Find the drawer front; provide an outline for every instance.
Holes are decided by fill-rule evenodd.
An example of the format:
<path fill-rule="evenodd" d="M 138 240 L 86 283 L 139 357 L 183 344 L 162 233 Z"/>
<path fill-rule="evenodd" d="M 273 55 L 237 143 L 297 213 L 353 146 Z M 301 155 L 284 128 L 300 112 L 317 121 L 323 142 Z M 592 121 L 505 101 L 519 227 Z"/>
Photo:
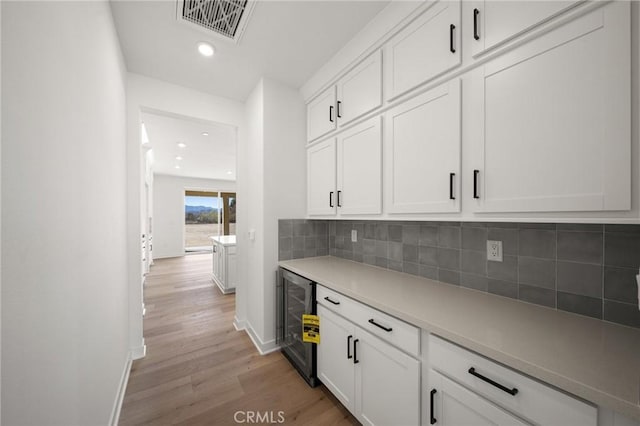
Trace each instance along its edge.
<path fill-rule="evenodd" d="M 518 415 L 535 423 L 545 425 L 558 424 L 556 425 L 597 426 L 597 409 L 593 406 L 496 363 L 490 360 L 444 340 L 431 334 L 429 340 L 429 358 L 432 368 L 436 370 L 500 406 Z"/>
<path fill-rule="evenodd" d="M 420 329 L 403 321 L 354 300 L 339 293 L 321 286 L 317 286 L 317 301 L 324 306 L 333 311 L 343 316 L 361 328 L 404 351 L 414 356 L 419 356 L 420 340 Z M 331 303 L 338 302 L 339 304 Z"/>

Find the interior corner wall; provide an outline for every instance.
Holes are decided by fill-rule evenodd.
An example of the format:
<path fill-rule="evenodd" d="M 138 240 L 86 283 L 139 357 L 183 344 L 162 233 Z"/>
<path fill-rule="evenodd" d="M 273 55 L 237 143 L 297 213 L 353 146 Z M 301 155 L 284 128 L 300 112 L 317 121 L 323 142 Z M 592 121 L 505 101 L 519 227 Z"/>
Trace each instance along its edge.
<path fill-rule="evenodd" d="M 262 79 L 251 93 L 245 105 L 247 133 L 246 146 L 246 162 L 243 169 L 238 171 L 238 182 L 246 186 L 246 199 L 244 207 L 247 211 L 247 227 L 246 232 L 253 234 L 253 239 L 248 240 L 245 253 L 241 253 L 238 247 L 238 253 L 246 264 L 247 275 L 246 288 L 247 304 L 246 319 L 250 334 L 255 333 L 260 341 L 264 335 L 264 289 L 262 273 L 264 259 L 263 244 L 264 239 L 263 228 L 264 195 L 263 186 L 264 171 L 263 166 L 263 129 L 264 125 L 263 86 Z"/>
<path fill-rule="evenodd" d="M 249 201 L 249 231 L 255 233 L 255 239 L 249 242 L 247 263 L 248 275 L 247 302 L 248 311 L 247 315 L 249 332 L 262 353 L 275 348 L 275 275 L 277 268 L 278 242 L 278 218 L 304 217 L 306 206 L 305 200 L 306 186 L 305 177 L 306 163 L 306 108 L 299 91 L 263 77 L 252 92 L 246 104 L 247 142 L 247 156 L 246 169 L 242 175 L 247 176 L 246 184 Z"/>
<path fill-rule="evenodd" d="M 158 174 L 154 174 L 153 203 L 153 250 L 155 259 L 181 256 L 185 255 L 184 246 L 185 213 L 184 206 L 185 189 L 236 192 L 236 181 L 191 178 Z"/>
<path fill-rule="evenodd" d="M 129 365 L 127 293 L 126 220 L 126 162 L 125 69 L 108 2 L 2 2 L 2 147 L 2 246 L 12 249 L 2 251 L 2 425 L 103 425 L 113 421 L 123 374 Z"/>
<path fill-rule="evenodd" d="M 144 345 L 142 315 L 142 303 L 143 267 L 140 244 L 143 231 L 144 208 L 143 204 L 144 168 L 140 136 L 141 111 L 168 113 L 230 125 L 237 128 L 237 145 L 241 147 L 245 139 L 244 116 L 244 103 L 191 89 L 133 73 L 127 73 L 127 180 L 127 250 L 129 257 L 128 277 L 129 281 L 129 298 L 130 346 L 136 358 L 144 356 Z M 244 311 L 244 295 L 243 274 L 239 274 L 236 295 L 236 313 Z M 241 214 L 237 218 L 238 239 L 237 250 L 241 251 L 244 243 L 242 231 Z M 240 211 L 245 195 L 239 186 L 237 192 L 238 210 Z M 241 258 L 238 258 L 238 270 L 242 271 Z"/>

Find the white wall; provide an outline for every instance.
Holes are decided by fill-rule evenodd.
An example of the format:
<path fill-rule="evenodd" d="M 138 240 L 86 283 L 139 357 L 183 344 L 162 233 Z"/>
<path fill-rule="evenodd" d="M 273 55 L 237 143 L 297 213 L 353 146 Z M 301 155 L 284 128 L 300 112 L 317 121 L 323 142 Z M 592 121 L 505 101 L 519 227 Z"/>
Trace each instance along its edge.
<path fill-rule="evenodd" d="M 184 256 L 184 205 L 185 189 L 193 189 L 213 191 L 236 191 L 236 185 L 235 181 L 189 178 L 174 176 L 154 174 L 153 197 L 153 249 L 155 259 L 180 256 Z"/>
<path fill-rule="evenodd" d="M 109 423 L 128 355 L 126 224 L 126 161 L 125 72 L 108 2 L 2 2 L 2 103 L 6 106 L 2 113 L 2 246 L 12 248 L 2 252 L 2 423 L 6 425 L 103 425 Z"/>
<path fill-rule="evenodd" d="M 304 217 L 306 207 L 305 197 L 306 185 L 305 177 L 306 163 L 306 108 L 299 92 L 272 80 L 262 79 L 253 91 L 246 104 L 247 141 L 246 148 L 246 163 L 242 163 L 238 176 L 238 188 L 247 187 L 247 229 L 255 231 L 255 241 L 249 241 L 245 264 L 248 270 L 247 287 L 247 329 L 259 350 L 265 352 L 275 349 L 275 273 L 277 269 L 278 243 L 278 218 Z"/>
<path fill-rule="evenodd" d="M 244 105 L 240 102 L 208 94 L 137 74 L 127 73 L 127 199 L 128 203 L 127 216 L 127 250 L 130 254 L 128 271 L 129 287 L 129 302 L 130 344 L 134 358 L 139 358 L 145 355 L 142 321 L 142 299 L 143 267 L 141 255 L 140 242 L 147 214 L 144 210 L 143 190 L 144 180 L 144 164 L 140 138 L 140 111 L 158 112 L 174 114 L 231 125 L 238 129 L 238 145 L 243 144 L 244 132 Z M 244 293 L 242 285 L 244 272 L 240 272 L 238 279 L 238 286 L 236 294 L 236 313 L 244 311 Z M 239 212 L 241 211 L 244 195 L 238 185 L 237 195 Z M 241 214 L 237 214 L 238 235 L 242 229 Z M 242 236 L 239 235 L 237 249 L 239 253 L 243 250 Z M 238 264 L 238 271 L 242 271 L 242 265 Z M 242 323 L 243 317 L 236 321 Z"/>

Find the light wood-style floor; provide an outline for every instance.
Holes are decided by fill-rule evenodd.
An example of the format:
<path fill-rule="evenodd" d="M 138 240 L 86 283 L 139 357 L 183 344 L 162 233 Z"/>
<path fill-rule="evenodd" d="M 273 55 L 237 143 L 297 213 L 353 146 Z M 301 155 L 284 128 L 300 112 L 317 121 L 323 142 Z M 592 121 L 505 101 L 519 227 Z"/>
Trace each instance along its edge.
<path fill-rule="evenodd" d="M 323 387 L 311 389 L 278 351 L 261 357 L 244 331 L 236 331 L 232 324 L 235 307 L 235 296 L 222 294 L 211 282 L 211 253 L 156 261 L 145 285 L 146 315 L 144 319 L 144 334 L 147 351 L 146 357 L 133 363 L 120 418 L 120 425 L 221 425 L 236 424 L 236 420 L 247 423 L 245 412 L 271 413 L 268 418 L 276 424 L 280 419 L 278 412 L 282 411 L 286 424 L 358 424 L 354 417 Z"/>

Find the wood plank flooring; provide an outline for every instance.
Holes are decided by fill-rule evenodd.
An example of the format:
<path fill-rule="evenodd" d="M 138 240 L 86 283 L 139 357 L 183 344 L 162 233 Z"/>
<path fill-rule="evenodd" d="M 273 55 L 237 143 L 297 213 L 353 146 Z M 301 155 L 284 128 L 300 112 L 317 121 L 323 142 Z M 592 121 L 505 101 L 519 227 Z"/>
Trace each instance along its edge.
<path fill-rule="evenodd" d="M 235 308 L 235 294 L 224 295 L 211 282 L 212 254 L 202 254 L 155 261 L 145 286 L 146 315 L 144 319 L 144 334 L 147 351 L 146 357 L 133 363 L 120 418 L 120 425 L 231 425 L 246 421 L 247 412 L 259 412 L 269 422 L 278 423 L 281 411 L 286 424 L 323 425 L 329 424 L 346 425 L 358 424 L 354 417 L 323 387 L 311 389 L 279 351 L 261 357 L 244 331 L 236 331 L 232 324 Z"/>

